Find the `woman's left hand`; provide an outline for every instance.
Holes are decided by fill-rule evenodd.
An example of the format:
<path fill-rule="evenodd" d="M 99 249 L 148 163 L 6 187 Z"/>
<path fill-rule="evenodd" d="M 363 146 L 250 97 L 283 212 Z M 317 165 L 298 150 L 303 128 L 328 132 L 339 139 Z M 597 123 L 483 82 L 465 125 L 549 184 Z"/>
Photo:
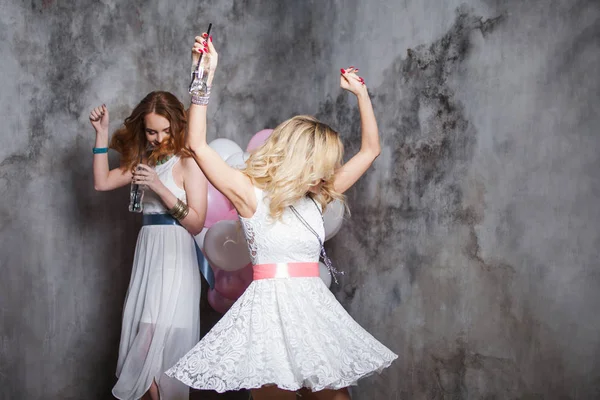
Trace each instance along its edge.
<path fill-rule="evenodd" d="M 367 92 L 366 86 L 364 81 L 362 77 L 357 74 L 358 69 L 352 66 L 348 68 L 340 70 L 341 74 L 340 79 L 340 87 L 358 96 L 361 94 L 366 94 Z"/>
<path fill-rule="evenodd" d="M 149 188 L 155 192 L 161 188 L 165 186 L 160 180 L 155 170 L 147 165 L 143 164 L 139 164 L 136 169 L 133 176 L 133 183 L 136 184 L 145 185 Z"/>

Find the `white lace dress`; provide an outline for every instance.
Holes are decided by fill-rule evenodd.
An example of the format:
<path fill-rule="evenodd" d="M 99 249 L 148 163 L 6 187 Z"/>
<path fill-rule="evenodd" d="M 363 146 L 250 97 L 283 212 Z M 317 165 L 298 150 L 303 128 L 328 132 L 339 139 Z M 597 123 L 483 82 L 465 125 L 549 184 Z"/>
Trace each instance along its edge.
<path fill-rule="evenodd" d="M 305 387 L 315 391 L 326 389 L 337 389 L 356 384 L 359 378 L 386 368 L 397 356 L 357 324 L 344 309 L 319 277 L 261 279 L 254 281 L 224 316 L 200 342 L 166 373 L 195 388 L 223 391 L 258 388 L 264 385 L 276 385 L 280 388 L 293 391 Z M 269 219 L 268 199 L 263 199 L 263 192 L 256 188 L 257 210 L 252 218 L 240 218 L 246 235 L 253 264 L 296 262 L 315 262 L 319 260 L 320 245 L 317 239 L 289 209 L 285 211 L 282 220 L 273 222 Z M 323 239 L 324 229 L 321 214 L 311 199 L 305 197 L 294 206 L 302 216 Z"/>
<path fill-rule="evenodd" d="M 140 399 L 149 388 L 153 380 L 157 382 L 162 400 L 188 400 L 190 388 L 179 381 L 167 376 L 163 373 L 196 344 L 199 338 L 199 303 L 201 282 L 194 240 L 190 233 L 183 227 L 174 225 L 149 225 L 141 228 L 136 245 L 132 273 L 124 308 L 117 372 L 118 380 L 112 391 L 115 398 L 125 400 Z M 155 168 L 159 178 L 174 195 L 185 202 L 187 193 L 174 182 L 172 170 L 180 157 L 172 157 L 169 161 Z M 167 212 L 159 197 L 147 188 L 143 200 L 145 214 L 161 214 Z"/>

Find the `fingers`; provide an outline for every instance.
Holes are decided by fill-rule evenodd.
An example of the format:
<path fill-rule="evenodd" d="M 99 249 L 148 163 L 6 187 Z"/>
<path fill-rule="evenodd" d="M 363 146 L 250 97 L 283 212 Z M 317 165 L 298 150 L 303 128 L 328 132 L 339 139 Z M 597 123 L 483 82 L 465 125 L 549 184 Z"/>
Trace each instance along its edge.
<path fill-rule="evenodd" d="M 202 53 L 203 45 L 197 42 L 195 42 L 192 48 L 192 53 L 197 54 L 198 54 Z"/>
<path fill-rule="evenodd" d="M 151 182 L 151 180 L 146 177 L 138 176 L 133 175 L 135 176 L 132 178 L 132 182 L 135 184 L 147 184 Z"/>
<path fill-rule="evenodd" d="M 208 51 L 208 47 L 206 41 L 203 37 L 197 36 L 196 35 L 194 44 L 192 50 L 193 53 L 200 54 L 200 53 Z"/>
<path fill-rule="evenodd" d="M 96 122 L 100 120 L 108 111 L 105 105 L 104 104 L 101 106 L 95 107 L 91 112 L 89 118 L 92 121 Z"/>
<path fill-rule="evenodd" d="M 213 36 L 210 36 L 207 41 L 208 49 L 212 55 L 216 55 L 216 51 L 213 44 L 212 37 Z"/>
<path fill-rule="evenodd" d="M 364 79 L 361 77 L 357 75 L 358 69 L 353 66 L 351 66 L 347 69 L 343 69 L 343 68 L 340 70 L 342 75 L 349 84 L 351 81 L 355 81 L 363 85 L 365 85 Z"/>
<path fill-rule="evenodd" d="M 136 173 L 143 173 L 146 175 L 149 173 L 154 173 L 154 170 L 149 166 L 145 164 L 138 164 Z"/>
<path fill-rule="evenodd" d="M 213 55 L 216 54 L 215 48 L 212 44 L 212 36 L 209 37 L 205 32 L 200 36 L 196 36 L 194 44 L 192 48 L 192 52 L 196 54 L 209 53 Z"/>
<path fill-rule="evenodd" d="M 137 168 L 134 172 L 132 179 L 133 183 L 140 184 L 146 184 L 151 183 L 154 179 L 155 171 L 150 167 L 144 164 L 138 164 Z"/>

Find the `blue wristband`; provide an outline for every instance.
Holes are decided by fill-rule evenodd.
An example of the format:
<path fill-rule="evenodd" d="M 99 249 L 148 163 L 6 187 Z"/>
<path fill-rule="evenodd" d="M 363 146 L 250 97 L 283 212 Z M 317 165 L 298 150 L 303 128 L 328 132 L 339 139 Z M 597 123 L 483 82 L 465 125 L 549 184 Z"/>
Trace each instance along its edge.
<path fill-rule="evenodd" d="M 107 153 L 108 151 L 108 147 L 98 148 L 94 147 L 93 150 L 93 154 L 100 154 Z"/>

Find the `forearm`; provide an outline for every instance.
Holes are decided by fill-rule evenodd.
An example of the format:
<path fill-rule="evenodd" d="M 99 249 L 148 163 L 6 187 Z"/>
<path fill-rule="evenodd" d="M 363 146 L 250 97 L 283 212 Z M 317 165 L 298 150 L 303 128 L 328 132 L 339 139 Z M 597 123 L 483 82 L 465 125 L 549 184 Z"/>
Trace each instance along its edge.
<path fill-rule="evenodd" d="M 108 190 L 108 184 L 107 186 L 109 171 L 108 154 L 106 153 L 93 154 L 93 164 L 94 186 L 96 190 L 100 191 L 104 190 Z M 104 148 L 108 147 L 108 132 L 97 132 L 96 136 L 95 147 L 98 148 Z"/>
<path fill-rule="evenodd" d="M 193 235 L 198 234 L 203 228 L 205 217 L 203 216 L 193 208 L 188 206 L 189 210 L 188 215 L 179 220 L 182 226 Z M 166 187 L 164 185 L 154 191 L 159 197 L 165 206 L 167 210 L 171 210 L 177 203 L 179 199 Z"/>
<path fill-rule="evenodd" d="M 372 153 L 376 156 L 381 152 L 381 147 L 377 123 L 370 98 L 365 87 L 365 90 L 359 93 L 357 96 L 359 111 L 361 119 L 361 151 Z"/>
<path fill-rule="evenodd" d="M 201 105 L 191 104 L 188 113 L 188 126 L 187 147 L 194 153 L 208 146 L 206 135 L 207 127 L 207 105 Z"/>

